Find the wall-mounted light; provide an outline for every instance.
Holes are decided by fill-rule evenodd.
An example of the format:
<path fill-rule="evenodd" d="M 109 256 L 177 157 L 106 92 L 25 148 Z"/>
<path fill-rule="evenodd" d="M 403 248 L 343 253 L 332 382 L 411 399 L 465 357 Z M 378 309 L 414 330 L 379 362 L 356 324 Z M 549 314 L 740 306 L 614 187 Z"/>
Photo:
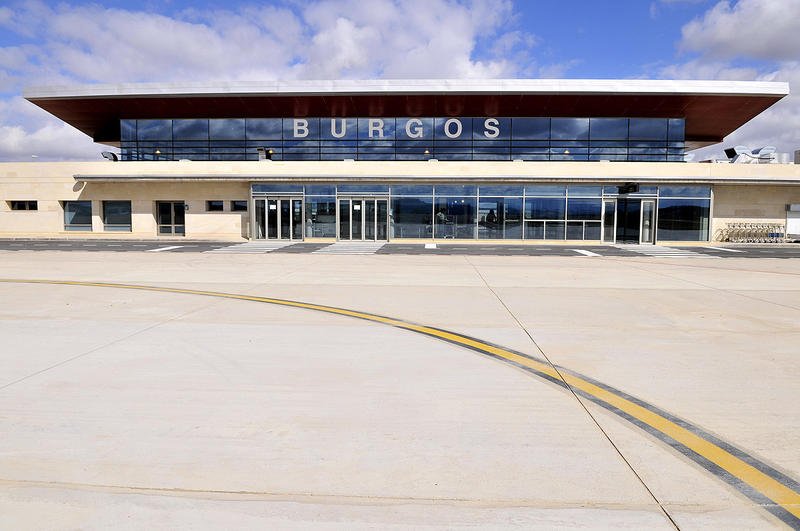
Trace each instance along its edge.
<path fill-rule="evenodd" d="M 160 155 L 161 153 L 162 152 L 158 149 L 156 149 L 154 153 L 156 154 L 154 155 Z"/>

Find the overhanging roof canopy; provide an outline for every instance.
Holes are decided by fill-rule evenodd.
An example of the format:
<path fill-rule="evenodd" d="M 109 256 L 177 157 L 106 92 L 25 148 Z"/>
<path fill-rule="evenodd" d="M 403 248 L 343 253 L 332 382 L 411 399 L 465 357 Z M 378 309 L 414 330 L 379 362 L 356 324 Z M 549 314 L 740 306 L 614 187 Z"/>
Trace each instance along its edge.
<path fill-rule="evenodd" d="M 200 84 L 131 84 L 33 88 L 24 93 L 26 99 L 87 134 L 97 142 L 112 144 L 119 143 L 119 119 L 319 117 L 488 117 L 495 116 L 514 117 L 539 116 L 562 117 L 666 117 L 686 119 L 686 141 L 692 148 L 717 142 L 787 95 L 790 91 L 787 83 L 769 82 L 715 81 L 506 79 L 502 80 L 359 80 Z"/>

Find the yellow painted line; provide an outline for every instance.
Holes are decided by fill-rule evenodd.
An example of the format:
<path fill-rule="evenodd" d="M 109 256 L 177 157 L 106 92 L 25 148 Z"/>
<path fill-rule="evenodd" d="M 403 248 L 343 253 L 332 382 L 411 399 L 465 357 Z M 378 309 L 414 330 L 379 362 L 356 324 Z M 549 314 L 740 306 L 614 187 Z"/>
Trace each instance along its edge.
<path fill-rule="evenodd" d="M 794 517 L 795 521 L 785 521 L 794 527 L 800 526 L 800 492 L 778 480 L 725 449 L 660 414 L 613 391 L 570 372 L 559 372 L 552 365 L 483 341 L 456 333 L 408 322 L 393 318 L 357 311 L 304 302 L 239 294 L 153 286 L 81 281 L 20 279 L 0 279 L 0 282 L 100 287 L 206 296 L 265 303 L 312 310 L 358 318 L 420 333 L 460 345 L 518 364 L 563 383 L 597 401 L 620 411 L 671 439 L 727 472 L 779 506 Z"/>

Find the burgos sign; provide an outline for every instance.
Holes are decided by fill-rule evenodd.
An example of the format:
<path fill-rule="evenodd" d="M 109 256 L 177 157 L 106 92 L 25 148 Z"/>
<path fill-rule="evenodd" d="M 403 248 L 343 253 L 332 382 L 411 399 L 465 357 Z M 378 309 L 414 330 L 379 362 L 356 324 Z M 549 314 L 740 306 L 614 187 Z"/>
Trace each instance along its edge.
<path fill-rule="evenodd" d="M 294 139 L 315 139 L 319 138 L 342 139 L 404 139 L 411 140 L 435 138 L 459 139 L 470 140 L 474 135 L 488 139 L 496 139 L 501 136 L 501 130 L 506 126 L 503 136 L 507 135 L 507 126 L 510 120 L 501 118 L 350 118 L 317 119 L 293 118 L 291 130 L 287 131 L 285 120 L 284 131 L 289 132 Z"/>

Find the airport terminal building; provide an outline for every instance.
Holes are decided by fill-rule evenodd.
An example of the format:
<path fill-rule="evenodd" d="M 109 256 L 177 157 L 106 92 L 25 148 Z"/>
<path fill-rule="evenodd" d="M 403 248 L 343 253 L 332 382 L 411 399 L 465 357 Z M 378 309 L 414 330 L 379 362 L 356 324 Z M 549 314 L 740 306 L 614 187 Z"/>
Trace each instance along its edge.
<path fill-rule="evenodd" d="M 791 229 L 800 218 L 800 166 L 767 150 L 734 153 L 726 163 L 687 162 L 687 151 L 717 143 L 788 94 L 788 84 L 769 82 L 607 80 L 388 80 L 380 81 L 305 81 L 218 85 L 128 85 L 42 88 L 26 92 L 25 98 L 110 148 L 95 161 L 0 163 L 0 237 L 108 237 L 235 240 L 252 239 L 300 241 L 467 241 L 634 243 L 703 242 L 724 239 L 733 223 L 769 223 Z"/>

